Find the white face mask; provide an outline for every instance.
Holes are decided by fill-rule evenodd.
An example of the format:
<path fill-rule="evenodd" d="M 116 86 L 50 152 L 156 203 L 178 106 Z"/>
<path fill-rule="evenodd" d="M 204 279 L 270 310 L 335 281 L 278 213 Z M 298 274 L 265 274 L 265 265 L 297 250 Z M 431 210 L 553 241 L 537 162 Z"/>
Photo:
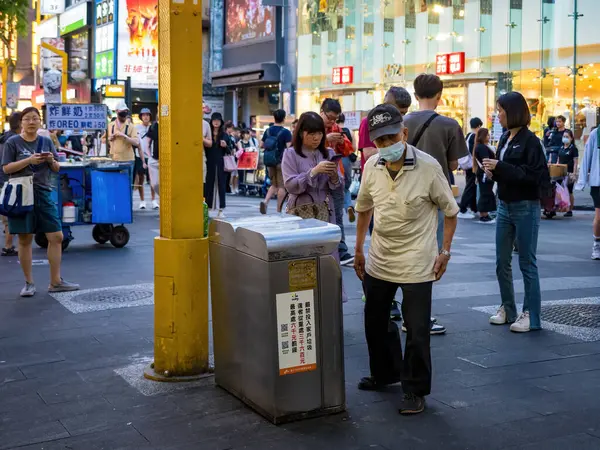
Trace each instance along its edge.
<path fill-rule="evenodd" d="M 405 151 L 406 147 L 405 142 L 400 141 L 388 147 L 379 148 L 379 156 L 387 162 L 394 162 L 399 161 L 402 157 Z"/>
<path fill-rule="evenodd" d="M 563 136 L 562 138 L 562 142 L 565 144 L 570 144 L 571 142 L 571 141 L 570 137 L 566 136 Z"/>

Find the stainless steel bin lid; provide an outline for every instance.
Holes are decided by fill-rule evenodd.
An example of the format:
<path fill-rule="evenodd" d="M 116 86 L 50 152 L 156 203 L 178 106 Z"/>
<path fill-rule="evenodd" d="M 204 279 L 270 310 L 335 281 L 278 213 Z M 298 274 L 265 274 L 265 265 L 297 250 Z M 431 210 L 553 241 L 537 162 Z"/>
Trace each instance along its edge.
<path fill-rule="evenodd" d="M 211 242 L 235 248 L 239 251 L 266 261 L 270 261 L 331 254 L 336 250 L 341 238 L 341 231 L 339 226 L 313 219 L 302 219 L 298 217 L 289 215 L 279 216 L 262 216 L 233 221 L 217 220 L 211 221 L 209 234 Z"/>

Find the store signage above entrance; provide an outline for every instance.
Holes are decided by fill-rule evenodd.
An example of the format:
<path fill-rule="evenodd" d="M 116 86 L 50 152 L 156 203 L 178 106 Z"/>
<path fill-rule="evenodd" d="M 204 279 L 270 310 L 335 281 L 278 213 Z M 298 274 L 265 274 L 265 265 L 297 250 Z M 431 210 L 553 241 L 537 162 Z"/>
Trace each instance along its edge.
<path fill-rule="evenodd" d="M 60 14 L 64 12 L 65 8 L 65 0 L 42 0 L 40 6 L 40 15 L 51 15 Z"/>
<path fill-rule="evenodd" d="M 125 96 L 125 87 L 124 85 L 120 85 L 110 84 L 111 85 L 102 86 L 101 88 L 102 94 L 103 92 L 104 97 L 117 98 L 124 98 Z"/>
<path fill-rule="evenodd" d="M 438 54 L 436 57 L 436 75 L 449 75 L 461 73 L 465 72 L 465 52 L 454 52 L 456 53 L 442 54 Z"/>
<path fill-rule="evenodd" d="M 333 68 L 332 73 L 332 84 L 336 85 L 345 84 L 349 84 L 353 83 L 353 66 L 345 66 L 343 67 L 337 67 Z"/>
<path fill-rule="evenodd" d="M 86 2 L 78 5 L 69 9 L 62 13 L 59 17 L 59 25 L 60 35 L 64 35 L 84 27 L 88 24 L 87 17 L 87 13 L 88 9 Z"/>

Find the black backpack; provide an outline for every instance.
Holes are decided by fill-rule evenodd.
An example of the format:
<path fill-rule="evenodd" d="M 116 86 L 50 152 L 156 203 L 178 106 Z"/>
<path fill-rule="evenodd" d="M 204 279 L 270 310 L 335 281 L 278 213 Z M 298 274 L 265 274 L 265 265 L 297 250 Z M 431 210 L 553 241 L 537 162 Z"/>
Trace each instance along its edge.
<path fill-rule="evenodd" d="M 158 161 L 159 157 L 159 139 L 158 122 L 154 122 L 150 127 L 148 131 L 144 137 L 149 137 L 152 142 L 152 158 Z"/>
<path fill-rule="evenodd" d="M 283 128 L 275 135 L 271 135 L 271 127 L 266 132 L 266 138 L 264 144 L 264 162 L 265 166 L 270 167 L 275 167 L 280 164 L 281 164 L 283 149 L 280 148 L 280 142 L 279 138 L 281 134 L 286 130 Z"/>

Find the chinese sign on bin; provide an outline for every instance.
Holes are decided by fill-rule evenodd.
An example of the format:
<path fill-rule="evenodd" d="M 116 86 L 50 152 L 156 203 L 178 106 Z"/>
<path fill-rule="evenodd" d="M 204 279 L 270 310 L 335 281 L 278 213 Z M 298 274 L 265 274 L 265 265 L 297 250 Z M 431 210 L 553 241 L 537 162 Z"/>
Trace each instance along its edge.
<path fill-rule="evenodd" d="M 316 370 L 316 342 L 315 335 L 316 313 L 314 309 L 314 290 L 309 290 L 284 293 L 276 295 L 278 336 L 279 372 L 280 376 Z"/>
<path fill-rule="evenodd" d="M 53 104 L 47 106 L 46 120 L 47 128 L 50 130 L 60 129 L 65 130 L 105 130 L 107 127 L 107 107 L 103 104 Z"/>

